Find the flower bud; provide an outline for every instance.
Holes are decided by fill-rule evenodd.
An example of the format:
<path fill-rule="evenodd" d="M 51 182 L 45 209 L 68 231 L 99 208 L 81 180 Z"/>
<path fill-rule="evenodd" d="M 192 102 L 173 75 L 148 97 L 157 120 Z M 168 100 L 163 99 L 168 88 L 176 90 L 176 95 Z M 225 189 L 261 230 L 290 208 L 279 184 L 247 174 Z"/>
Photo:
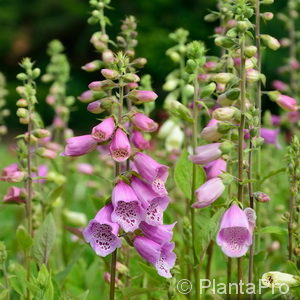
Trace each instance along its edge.
<path fill-rule="evenodd" d="M 208 14 L 204 17 L 204 19 L 207 23 L 208 22 L 213 22 L 217 21 L 219 17 L 218 14 L 212 13 Z"/>
<path fill-rule="evenodd" d="M 212 82 L 206 86 L 201 90 L 200 95 L 201 98 L 205 98 L 209 97 L 213 94 L 216 89 L 216 84 L 213 82 Z"/>
<path fill-rule="evenodd" d="M 29 124 L 29 120 L 30 121 L 28 117 L 26 118 L 20 118 L 19 120 L 20 124 L 26 125 Z"/>
<path fill-rule="evenodd" d="M 169 108 L 171 113 L 178 118 L 189 122 L 193 122 L 193 117 L 192 119 L 191 111 L 184 105 L 178 101 L 174 100 L 173 100 L 169 102 Z"/>
<path fill-rule="evenodd" d="M 100 60 L 95 60 L 93 61 L 88 63 L 81 67 L 84 70 L 88 72 L 93 72 L 100 69 L 102 65 L 102 64 Z"/>
<path fill-rule="evenodd" d="M 273 4 L 274 2 L 274 0 L 262 0 L 262 4 L 267 5 Z"/>
<path fill-rule="evenodd" d="M 117 261 L 116 266 L 117 273 L 118 272 L 121 274 L 125 275 L 129 273 L 129 271 L 128 267 L 121 263 Z"/>
<path fill-rule="evenodd" d="M 232 106 L 228 107 L 224 107 L 215 109 L 212 114 L 212 118 L 217 120 L 220 121 L 229 121 L 231 122 L 240 120 L 240 111 L 235 107 Z"/>
<path fill-rule="evenodd" d="M 16 114 L 19 118 L 28 118 L 29 114 L 27 109 L 23 108 L 18 108 Z"/>
<path fill-rule="evenodd" d="M 87 224 L 87 218 L 85 214 L 80 212 L 71 211 L 67 210 L 64 210 L 63 213 L 64 218 L 68 224 L 78 227 L 85 227 Z"/>
<path fill-rule="evenodd" d="M 89 90 L 88 90 L 84 92 L 78 97 L 78 100 L 84 103 L 88 103 L 92 101 L 93 99 L 93 91 Z"/>
<path fill-rule="evenodd" d="M 26 100 L 22 98 L 20 99 L 16 102 L 16 106 L 19 107 L 23 108 L 28 107 L 28 103 L 27 100 Z"/>
<path fill-rule="evenodd" d="M 257 52 L 257 47 L 252 45 L 253 46 L 249 46 L 245 47 L 245 51 L 244 52 L 246 57 L 250 58 L 254 56 L 255 56 L 255 55 Z"/>
<path fill-rule="evenodd" d="M 155 101 L 157 97 L 158 97 L 156 93 L 152 91 L 138 90 L 133 90 L 129 92 L 128 97 L 130 99 L 135 103 L 138 104 L 150 102 Z"/>
<path fill-rule="evenodd" d="M 140 81 L 140 77 L 137 75 L 133 73 L 128 73 L 124 75 L 123 78 L 125 82 L 138 82 Z"/>
<path fill-rule="evenodd" d="M 109 80 L 104 80 L 102 81 L 94 81 L 90 83 L 88 87 L 93 91 L 100 91 L 110 89 L 116 86 L 116 85 L 113 81 Z"/>
<path fill-rule="evenodd" d="M 282 285 L 286 285 L 289 287 L 296 287 L 300 285 L 300 277 L 291 274 L 279 272 L 277 271 L 269 271 L 271 272 L 264 273 L 262 276 L 262 282 L 265 286 L 275 288 L 281 288 Z"/>
<path fill-rule="evenodd" d="M 222 144 L 221 142 L 220 149 L 223 155 L 224 154 L 229 154 L 234 147 L 234 143 L 228 140 L 224 141 Z"/>
<path fill-rule="evenodd" d="M 46 129 L 37 129 L 32 132 L 32 133 L 35 137 L 39 138 L 43 138 L 48 137 L 51 135 L 49 131 Z"/>
<path fill-rule="evenodd" d="M 230 48 L 235 45 L 235 43 L 232 39 L 228 37 L 227 37 L 220 36 L 216 37 L 214 41 L 217 46 L 225 48 Z"/>
<path fill-rule="evenodd" d="M 5 125 L 1 125 L 0 128 L 0 135 L 5 135 L 8 131 L 6 126 Z"/>
<path fill-rule="evenodd" d="M 145 58 L 139 58 L 135 59 L 132 63 L 133 66 L 138 68 L 142 68 L 146 65 L 147 61 L 147 59 Z"/>
<path fill-rule="evenodd" d="M 168 91 L 169 92 L 174 90 L 177 86 L 179 82 L 177 79 L 173 78 L 171 79 L 169 79 L 164 83 L 163 88 L 164 91 Z"/>
<path fill-rule="evenodd" d="M 280 44 L 278 40 L 275 38 L 269 35 L 263 34 L 260 35 L 260 36 L 263 41 L 266 45 L 267 47 L 273 50 L 276 50 L 280 48 Z"/>
<path fill-rule="evenodd" d="M 234 76 L 234 75 L 230 73 L 226 73 L 222 72 L 224 73 L 219 73 L 213 76 L 213 80 L 218 83 L 227 84 Z"/>
<path fill-rule="evenodd" d="M 101 73 L 106 79 L 109 79 L 114 80 L 118 78 L 119 74 L 116 70 L 108 69 L 103 69 L 102 68 Z"/>
<path fill-rule="evenodd" d="M 40 156 L 41 157 L 50 159 L 54 159 L 57 155 L 58 154 L 54 151 L 46 148 L 40 147 L 36 149 L 36 154 Z"/>
<path fill-rule="evenodd" d="M 249 69 L 247 70 L 246 71 L 246 78 L 248 82 L 253 83 L 258 81 L 259 79 L 260 81 L 260 74 L 257 70 L 253 69 Z"/>
<path fill-rule="evenodd" d="M 273 13 L 269 12 L 266 12 L 262 14 L 262 18 L 266 21 L 268 21 L 272 20 L 274 16 Z"/>
<path fill-rule="evenodd" d="M 265 193 L 261 192 L 255 192 L 254 194 L 253 192 L 254 199 L 258 201 L 259 202 L 263 202 L 261 203 L 268 202 L 271 200 L 271 199 L 269 195 Z"/>
<path fill-rule="evenodd" d="M 227 133 L 232 129 L 236 127 L 230 123 L 226 122 L 219 122 L 217 125 L 217 131 L 222 134 L 225 134 Z"/>
<path fill-rule="evenodd" d="M 249 28 L 249 22 L 247 21 L 238 21 L 237 24 L 237 28 L 240 32 L 244 32 L 248 30 Z"/>
<path fill-rule="evenodd" d="M 110 50 L 107 49 L 103 51 L 102 55 L 102 59 L 105 63 L 109 64 L 113 62 L 115 60 L 113 52 Z"/>
<path fill-rule="evenodd" d="M 27 80 L 28 77 L 27 74 L 23 73 L 18 73 L 20 74 L 17 74 L 16 78 L 21 81 L 23 81 Z"/>

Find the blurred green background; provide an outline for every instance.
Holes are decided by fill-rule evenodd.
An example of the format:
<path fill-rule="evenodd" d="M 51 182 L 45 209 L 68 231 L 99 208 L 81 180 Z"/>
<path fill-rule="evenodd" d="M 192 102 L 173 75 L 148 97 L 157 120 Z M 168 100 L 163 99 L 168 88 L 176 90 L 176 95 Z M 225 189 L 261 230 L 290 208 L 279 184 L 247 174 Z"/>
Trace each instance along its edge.
<path fill-rule="evenodd" d="M 18 83 L 14 76 L 20 71 L 18 63 L 24 55 L 31 57 L 44 72 L 48 59 L 46 52 L 48 42 L 56 37 L 65 44 L 67 54 L 72 66 L 72 75 L 68 94 L 77 96 L 86 89 L 88 83 L 97 78 L 96 73 L 88 74 L 81 70 L 80 66 L 98 57 L 89 41 L 90 35 L 99 28 L 87 24 L 90 8 L 87 0 L 1 0 L 0 19 L 1 24 L 0 43 L 0 70 L 6 75 L 10 93 L 8 99 L 12 115 L 6 120 L 10 128 L 17 132 L 21 129 L 15 114 L 15 102 L 18 98 L 15 89 Z M 181 26 L 190 31 L 190 39 L 199 39 L 205 41 L 210 54 L 218 54 L 219 49 L 215 47 L 211 38 L 218 23 L 206 23 L 203 19 L 208 10 L 215 8 L 216 1 L 206 0 L 117 0 L 112 0 L 111 4 L 115 9 L 106 12 L 113 25 L 108 28 L 108 32 L 113 39 L 119 31 L 121 21 L 125 16 L 134 15 L 138 19 L 139 43 L 136 55 L 145 57 L 149 60 L 143 72 L 152 74 L 153 84 L 159 95 L 158 103 L 163 102 L 164 94 L 161 89 L 165 77 L 174 66 L 165 53 L 166 49 L 172 45 L 168 34 Z M 283 63 L 287 55 L 287 49 L 281 49 L 276 52 L 266 50 L 263 66 L 263 72 L 267 75 L 269 88 L 272 79 L 276 78 L 276 68 Z M 89 125 L 90 115 L 85 109 L 86 105 L 78 103 L 71 119 L 70 127 L 79 130 L 87 129 Z M 48 86 L 40 82 L 38 88 L 39 108 L 47 125 L 51 122 L 53 113 L 44 102 Z M 262 24 L 262 32 L 273 35 L 278 38 L 283 38 L 286 34 L 283 24 L 275 18 L 267 24 Z M 264 11 L 281 12 L 286 5 L 286 1 L 280 0 L 273 5 L 263 7 Z M 276 107 L 272 108 L 276 113 Z"/>

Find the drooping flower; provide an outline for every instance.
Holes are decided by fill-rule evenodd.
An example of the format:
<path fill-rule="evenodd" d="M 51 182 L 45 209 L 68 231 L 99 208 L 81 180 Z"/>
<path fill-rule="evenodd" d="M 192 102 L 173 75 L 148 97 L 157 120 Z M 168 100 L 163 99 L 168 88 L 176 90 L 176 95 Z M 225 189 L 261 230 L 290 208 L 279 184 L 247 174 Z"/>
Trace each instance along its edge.
<path fill-rule="evenodd" d="M 25 192 L 26 194 L 25 189 L 16 187 L 14 186 L 10 186 L 6 194 L 3 199 L 3 202 L 8 203 L 25 203 L 26 201 Z"/>
<path fill-rule="evenodd" d="M 97 126 L 93 127 L 91 135 L 97 142 L 102 142 L 106 141 L 111 138 L 115 129 L 115 122 L 113 117 L 109 117 L 104 120 L 99 124 Z"/>
<path fill-rule="evenodd" d="M 91 247 L 93 248 L 97 255 L 102 256 L 106 256 L 115 251 L 115 249 L 121 247 L 121 241 L 118 235 L 120 226 L 112 221 L 111 217 L 112 211 L 113 213 L 113 208 L 112 204 L 108 204 L 101 209 L 96 215 L 95 218 L 90 221 L 88 225 L 83 232 L 83 235 L 86 241 L 86 242 L 90 243 Z"/>
<path fill-rule="evenodd" d="M 279 91 L 283 92 L 288 90 L 288 85 L 285 83 L 279 80 L 274 80 L 272 83 L 273 88 Z"/>
<path fill-rule="evenodd" d="M 295 275 L 290 274 L 277 271 L 269 271 L 271 272 L 264 273 L 262 276 L 262 282 L 265 286 L 275 288 L 281 288 L 282 285 L 286 285 L 289 287 L 296 287 L 300 286 L 300 277 Z"/>
<path fill-rule="evenodd" d="M 195 191 L 197 200 L 198 201 L 191 205 L 194 208 L 203 208 L 208 206 L 218 199 L 221 196 L 225 189 L 222 179 L 218 178 L 213 178 L 207 181 L 202 185 Z"/>
<path fill-rule="evenodd" d="M 180 150 L 184 140 L 184 134 L 179 125 L 175 126 L 168 136 L 167 136 L 165 144 L 166 150 L 170 152 L 176 150 Z"/>
<path fill-rule="evenodd" d="M 157 130 L 158 126 L 159 125 L 150 118 L 144 114 L 140 113 L 135 113 L 132 118 L 132 122 L 136 128 L 137 128 L 142 131 L 147 132 L 153 132 Z"/>
<path fill-rule="evenodd" d="M 137 104 L 150 102 L 155 101 L 158 96 L 155 92 L 151 91 L 139 90 L 133 90 L 128 94 L 128 98 L 132 100 L 133 102 Z"/>
<path fill-rule="evenodd" d="M 224 159 L 220 158 L 216 160 L 211 162 L 204 166 L 205 171 L 207 180 L 217 177 L 223 173 L 224 172 L 226 172 L 227 164 L 227 163 Z"/>
<path fill-rule="evenodd" d="M 246 254 L 249 247 L 252 243 L 252 236 L 247 216 L 245 212 L 236 204 L 232 204 L 230 208 L 226 210 L 223 216 L 221 221 L 219 230 L 216 241 L 221 248 L 225 255 L 232 257 L 240 257 Z"/>
<path fill-rule="evenodd" d="M 127 135 L 122 129 L 118 128 L 115 133 L 113 137 L 112 141 L 110 145 L 110 152 L 112 157 L 115 161 L 120 162 L 126 161 L 129 157 L 131 153 L 131 147 Z"/>
<path fill-rule="evenodd" d="M 144 221 L 151 225 L 158 225 L 163 223 L 163 213 L 169 204 L 170 200 L 168 196 L 162 196 L 157 193 L 152 189 L 151 185 L 136 177 L 132 177 L 131 183 L 131 187 L 132 187 L 135 193 L 145 209 Z"/>
<path fill-rule="evenodd" d="M 276 103 L 282 108 L 287 111 L 295 111 L 300 107 L 297 104 L 297 103 L 296 99 L 293 98 L 286 95 L 284 95 L 280 94 L 277 98 Z"/>
<path fill-rule="evenodd" d="M 223 137 L 223 134 L 219 132 L 218 127 L 218 125 L 214 125 L 212 126 L 207 126 L 204 128 L 203 129 L 200 134 L 201 138 L 207 141 L 211 142 L 215 142 L 217 141 Z"/>
<path fill-rule="evenodd" d="M 163 224 L 155 226 L 147 224 L 146 222 L 141 222 L 140 226 L 139 227 L 142 231 L 145 237 L 150 239 L 160 244 L 171 241 L 173 236 L 173 229 L 176 224 L 176 222 L 172 224 Z"/>
<path fill-rule="evenodd" d="M 90 135 L 81 135 L 83 136 L 78 136 L 69 138 L 66 140 L 67 144 L 65 148 L 65 151 L 60 155 L 65 156 L 80 156 L 91 152 L 96 149 L 97 145 L 97 141 Z"/>
<path fill-rule="evenodd" d="M 19 170 L 17 163 L 14 163 L 8 166 L 3 169 L 0 177 L 0 181 L 13 182 L 13 183 L 20 182 L 24 179 L 25 175 L 25 173 Z"/>
<path fill-rule="evenodd" d="M 220 148 L 221 144 L 222 143 L 211 143 L 213 144 L 209 144 L 197 147 L 196 150 L 196 154 L 194 155 L 190 155 L 189 158 L 193 163 L 198 164 L 205 165 L 209 163 L 218 159 L 222 154 L 222 152 Z"/>
<path fill-rule="evenodd" d="M 255 210 L 249 207 L 248 207 L 244 209 L 244 211 L 247 217 L 249 226 L 249 229 L 251 233 L 252 234 L 256 225 L 256 214 Z"/>
<path fill-rule="evenodd" d="M 280 129 L 273 129 L 261 128 L 260 133 L 260 135 L 263 139 L 264 137 L 264 142 L 268 144 L 272 144 L 276 146 L 279 150 L 280 149 L 282 148 L 278 140 L 279 130 Z"/>
<path fill-rule="evenodd" d="M 169 172 L 169 168 L 166 166 L 159 163 L 146 154 L 139 152 L 137 153 L 136 153 L 133 160 L 134 164 L 134 166 L 142 177 L 152 184 L 152 187 L 154 191 L 160 195 L 166 195 L 167 193 L 164 183 L 166 182 Z"/>
<path fill-rule="evenodd" d="M 176 257 L 175 253 L 173 251 L 174 247 L 174 243 L 165 242 L 167 243 L 161 245 L 145 237 L 137 236 L 134 241 L 134 246 L 136 250 L 145 260 L 154 265 L 159 275 L 166 278 L 171 278 L 172 276 L 170 272 L 171 268 L 175 265 Z"/>
<path fill-rule="evenodd" d="M 126 232 L 132 232 L 138 228 L 140 223 L 144 218 L 145 209 L 144 208 L 141 201 L 137 197 L 133 189 L 127 184 L 123 181 L 119 181 L 114 188 L 112 194 L 112 202 L 114 209 L 112 215 L 112 221 L 118 223 L 122 228 Z"/>
<path fill-rule="evenodd" d="M 144 150 L 150 148 L 150 142 L 147 140 L 145 138 L 141 132 L 136 130 L 133 130 L 131 136 L 131 141 L 135 147 L 141 150 Z"/>

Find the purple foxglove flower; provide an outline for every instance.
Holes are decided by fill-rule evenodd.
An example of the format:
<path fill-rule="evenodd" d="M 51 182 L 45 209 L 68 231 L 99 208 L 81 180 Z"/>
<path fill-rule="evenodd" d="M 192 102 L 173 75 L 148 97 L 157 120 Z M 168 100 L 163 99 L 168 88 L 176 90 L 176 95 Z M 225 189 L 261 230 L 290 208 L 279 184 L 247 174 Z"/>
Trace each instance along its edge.
<path fill-rule="evenodd" d="M 135 130 L 134 129 L 131 135 L 131 142 L 133 143 L 135 147 L 141 150 L 144 150 L 150 148 L 150 142 L 144 138 L 143 134 L 139 131 Z"/>
<path fill-rule="evenodd" d="M 120 226 L 112 221 L 111 217 L 113 210 L 112 204 L 108 204 L 101 209 L 96 215 L 95 218 L 90 221 L 87 227 L 83 230 L 83 235 L 87 243 L 89 243 L 97 255 L 105 257 L 116 250 L 114 249 L 121 247 L 121 241 L 118 235 Z"/>
<path fill-rule="evenodd" d="M 25 175 L 25 173 L 19 170 L 18 165 L 15 163 L 12 164 L 8 166 L 3 169 L 0 177 L 0 181 L 13 182 L 13 183 L 20 182 L 24 179 Z"/>
<path fill-rule="evenodd" d="M 95 91 L 100 91 L 109 89 L 115 86 L 115 83 L 113 81 L 109 80 L 104 80 L 100 81 L 95 81 L 91 82 L 88 86 L 90 90 Z"/>
<path fill-rule="evenodd" d="M 122 181 L 119 181 L 114 188 L 112 194 L 112 201 L 114 208 L 112 215 L 112 220 L 120 225 L 125 232 L 132 232 L 136 230 L 140 224 L 140 222 L 144 219 L 144 215 L 145 211 L 141 202 L 137 197 L 134 191 L 129 185 Z"/>
<path fill-rule="evenodd" d="M 297 102 L 296 99 L 293 98 L 285 95 L 280 94 L 277 99 L 276 101 L 278 105 L 282 108 L 287 111 L 294 111 L 298 110 L 299 106 L 297 106 Z"/>
<path fill-rule="evenodd" d="M 289 122 L 294 123 L 298 123 L 296 122 L 300 121 L 300 112 L 298 111 L 294 111 L 292 112 L 288 112 L 288 118 Z"/>
<path fill-rule="evenodd" d="M 281 117 L 277 115 L 271 115 L 271 121 L 273 126 L 280 126 L 281 121 Z"/>
<path fill-rule="evenodd" d="M 249 226 L 249 230 L 250 230 L 252 236 L 252 234 L 256 225 L 256 214 L 255 210 L 249 207 L 248 207 L 244 209 L 244 213 L 246 214 Z"/>
<path fill-rule="evenodd" d="M 92 137 L 98 142 L 103 142 L 108 140 L 109 139 L 110 139 L 114 132 L 115 128 L 115 122 L 113 117 L 109 117 L 104 120 L 99 124 L 92 129 Z"/>
<path fill-rule="evenodd" d="M 224 172 L 226 172 L 227 164 L 227 162 L 221 158 L 211 162 L 204 167 L 206 174 L 207 181 L 208 180 L 217 177 L 223 173 Z"/>
<path fill-rule="evenodd" d="M 31 176 L 34 177 L 38 176 L 39 177 L 46 177 L 48 173 L 48 166 L 44 164 L 43 164 L 38 167 L 38 171 L 36 175 L 36 173 L 32 173 Z M 43 183 L 47 180 L 45 179 L 35 179 L 37 180 L 33 180 L 33 182 L 42 183 Z"/>
<path fill-rule="evenodd" d="M 279 80 L 274 80 L 272 83 L 273 88 L 279 91 L 283 92 L 288 90 L 288 85 L 285 83 Z"/>
<path fill-rule="evenodd" d="M 191 206 L 194 208 L 201 208 L 206 207 L 213 203 L 215 201 L 221 196 L 225 189 L 225 187 L 221 179 L 219 178 L 212 178 L 199 187 L 196 191 L 197 202 L 196 202 Z"/>
<path fill-rule="evenodd" d="M 211 142 L 215 142 L 219 140 L 219 139 L 223 137 L 223 134 L 218 131 L 218 125 L 215 125 L 211 126 L 207 126 L 204 128 L 203 129 L 200 134 L 201 138 L 202 138 L 207 141 Z"/>
<path fill-rule="evenodd" d="M 135 113 L 133 117 L 132 118 L 132 122 L 136 128 L 137 127 L 140 130 L 146 132 L 153 132 L 157 130 L 158 126 L 159 125 L 147 116 L 141 113 Z"/>
<path fill-rule="evenodd" d="M 94 172 L 94 168 L 91 164 L 85 163 L 81 163 L 77 164 L 77 171 L 83 174 L 88 175 L 92 175 Z"/>
<path fill-rule="evenodd" d="M 134 156 L 134 166 L 138 172 L 141 176 L 152 184 L 152 187 L 154 191 L 160 195 L 166 195 L 167 193 L 166 189 L 164 184 L 167 179 L 169 171 L 168 172 L 169 168 L 167 166 L 160 164 L 149 156 L 143 153 L 139 152 Z"/>
<path fill-rule="evenodd" d="M 98 100 L 94 101 L 88 104 L 87 109 L 90 112 L 95 114 L 99 114 L 105 111 L 106 110 L 102 107 L 101 102 L 101 100 Z"/>
<path fill-rule="evenodd" d="M 112 141 L 110 145 L 110 152 L 112 157 L 115 161 L 120 162 L 126 161 L 129 157 L 131 153 L 131 147 L 127 135 L 122 129 L 118 128 L 115 133 L 113 137 Z"/>
<path fill-rule="evenodd" d="M 176 224 L 176 222 L 172 224 L 164 224 L 155 226 L 147 224 L 146 222 L 141 222 L 139 227 L 142 231 L 144 236 L 147 238 L 152 240 L 159 244 L 164 244 L 165 242 L 169 242 L 172 240 L 173 234 L 173 229 Z"/>
<path fill-rule="evenodd" d="M 131 187 L 132 187 L 135 193 L 145 209 L 144 221 L 151 225 L 158 225 L 163 223 L 163 213 L 169 204 L 170 200 L 168 196 L 161 196 L 155 192 L 149 184 L 136 177 L 132 177 L 131 183 Z"/>
<path fill-rule="evenodd" d="M 8 203 L 24 203 L 26 202 L 25 197 L 25 189 L 16 187 L 14 186 L 10 186 L 6 194 L 3 199 L 3 202 Z"/>
<path fill-rule="evenodd" d="M 88 153 L 91 152 L 96 149 L 97 145 L 97 141 L 90 135 L 81 135 L 83 136 L 72 137 L 67 139 L 67 144 L 65 148 L 65 151 L 60 155 L 65 156 L 80 156 Z"/>
<path fill-rule="evenodd" d="M 221 248 L 225 255 L 232 257 L 240 257 L 246 254 L 249 247 L 252 243 L 252 236 L 249 225 L 247 216 L 245 212 L 236 204 L 232 204 L 230 208 L 226 210 L 222 218 L 216 240 L 217 243 Z"/>
<path fill-rule="evenodd" d="M 128 94 L 128 98 L 132 100 L 134 102 L 138 104 L 143 103 L 145 103 L 155 101 L 158 96 L 155 92 L 151 91 L 139 90 L 133 90 Z"/>
<path fill-rule="evenodd" d="M 196 154 L 194 155 L 190 155 L 189 158 L 192 162 L 196 164 L 200 164 L 205 165 L 213 161 L 218 159 L 222 155 L 222 151 L 220 149 L 221 143 L 211 143 L 213 144 L 209 144 L 201 146 L 196 148 Z"/>
<path fill-rule="evenodd" d="M 282 148 L 278 140 L 279 129 L 273 129 L 261 128 L 260 133 L 260 135 L 263 139 L 264 137 L 264 142 L 268 144 L 272 144 L 276 146 L 279 150 L 280 149 Z"/>
<path fill-rule="evenodd" d="M 172 252 L 174 248 L 174 244 L 166 242 L 163 246 L 145 237 L 137 236 L 134 241 L 134 246 L 137 251 L 145 260 L 154 265 L 159 275 L 166 278 L 171 278 L 172 276 L 169 270 L 175 265 L 176 257 L 175 252 Z"/>

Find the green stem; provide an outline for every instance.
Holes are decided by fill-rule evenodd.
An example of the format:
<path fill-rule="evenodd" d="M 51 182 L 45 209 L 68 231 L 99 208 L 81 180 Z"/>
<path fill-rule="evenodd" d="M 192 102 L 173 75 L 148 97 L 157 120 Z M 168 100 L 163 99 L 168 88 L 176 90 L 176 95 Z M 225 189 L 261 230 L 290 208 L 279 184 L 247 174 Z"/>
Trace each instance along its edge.
<path fill-rule="evenodd" d="M 192 237 L 193 255 L 194 265 L 193 267 L 195 283 L 195 291 L 196 295 L 195 299 L 198 300 L 200 299 L 200 280 L 199 276 L 200 270 L 199 262 L 197 256 L 195 244 L 196 242 L 196 229 L 195 212 L 194 208 L 190 208 L 191 215 Z M 194 90 L 193 109 L 192 113 L 193 117 L 192 136 L 192 142 L 193 154 L 196 154 L 196 150 L 198 139 L 197 140 L 198 128 L 198 105 L 197 101 L 198 97 L 198 88 L 197 74 L 195 71 Z M 192 205 L 195 201 L 196 179 L 196 166 L 197 165 L 193 164 L 192 171 L 192 178 L 191 201 Z"/>
<path fill-rule="evenodd" d="M 231 298 L 231 294 L 229 292 L 229 288 L 231 283 L 232 269 L 232 258 L 230 257 L 228 257 L 227 266 L 227 292 L 228 290 L 227 295 L 227 299 L 230 300 Z"/>
<path fill-rule="evenodd" d="M 206 277 L 204 278 L 209 279 L 210 279 L 211 272 L 211 268 L 213 253 L 214 246 L 214 242 L 215 241 L 211 240 L 208 247 L 207 252 L 207 260 L 206 273 Z"/>
<path fill-rule="evenodd" d="M 110 295 L 109 300 L 114 300 L 115 298 L 115 289 L 116 273 L 117 253 L 117 249 L 112 253 L 111 262 L 111 266 L 110 273 L 111 277 L 110 282 Z M 120 85 L 119 92 L 118 114 L 118 122 L 120 122 L 122 118 L 123 112 L 124 92 L 123 82 L 121 78 L 118 85 Z M 115 168 L 115 175 L 116 177 L 120 175 L 121 168 L 121 164 L 120 163 L 116 163 Z"/>
<path fill-rule="evenodd" d="M 6 299 L 9 300 L 10 300 L 10 293 L 9 288 L 10 288 L 8 276 L 6 268 L 6 264 L 4 260 L 2 266 L 3 275 L 5 283 L 5 287 L 7 290 L 7 294 Z"/>
<path fill-rule="evenodd" d="M 238 298 L 237 296 L 238 300 L 239 300 L 243 298 L 242 285 L 242 283 L 240 288 L 240 282 L 241 284 L 243 280 L 242 263 L 242 257 L 240 257 L 237 259 L 238 265 Z"/>

